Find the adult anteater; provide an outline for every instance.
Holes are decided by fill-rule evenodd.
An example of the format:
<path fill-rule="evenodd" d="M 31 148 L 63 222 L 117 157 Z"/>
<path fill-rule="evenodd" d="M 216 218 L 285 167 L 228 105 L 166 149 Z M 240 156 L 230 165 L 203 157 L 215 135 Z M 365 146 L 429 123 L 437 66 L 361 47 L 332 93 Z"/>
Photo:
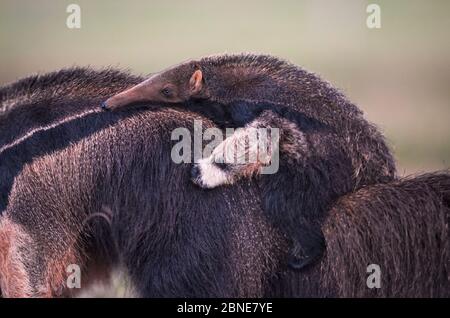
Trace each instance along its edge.
<path fill-rule="evenodd" d="M 320 264 L 300 275 L 294 271 L 288 270 L 274 278 L 268 295 L 282 297 L 450 297 L 450 253 L 449 230 L 450 206 L 450 172 L 444 171 L 399 179 L 388 183 L 369 186 L 339 199 L 333 206 L 323 226 L 326 245 L 326 253 Z M 376 266 L 379 285 L 370 285 L 372 271 Z"/>
<path fill-rule="evenodd" d="M 378 292 L 396 296 L 444 295 L 447 270 L 442 262 L 433 262 L 426 270 L 437 278 L 434 286 L 422 275 L 412 283 L 396 269 L 413 267 L 423 274 L 424 263 L 419 261 L 398 262 L 405 256 L 415 253 L 438 255 L 440 260 L 448 258 L 447 215 L 448 198 L 441 189 L 448 189 L 448 176 L 442 176 L 439 182 L 432 178 L 411 182 L 417 190 L 389 196 L 386 190 L 363 190 L 367 198 L 391 198 L 386 205 L 378 203 L 393 226 L 384 231 L 381 224 L 374 228 L 372 222 L 379 220 L 378 207 L 366 207 L 359 193 L 344 199 L 331 214 L 324 229 L 328 252 L 322 263 L 303 273 L 287 272 L 276 277 L 268 284 L 270 276 L 280 271 L 275 266 L 282 257 L 285 241 L 265 222 L 259 207 L 260 194 L 252 186 L 244 189 L 241 184 L 230 190 L 218 189 L 200 195 L 188 182 L 180 182 L 188 174 L 186 166 L 175 166 L 169 159 L 171 144 L 169 131 L 180 124 L 189 127 L 196 116 L 185 112 L 166 110 L 131 114 L 126 118 L 112 114 L 105 115 L 91 114 L 93 123 L 75 119 L 72 124 L 84 133 L 84 139 L 32 162 L 17 176 L 1 229 L 0 269 L 2 286 L 8 296 L 59 294 L 65 281 L 65 266 L 75 261 L 90 268 L 88 255 L 106 265 L 121 263 L 127 267 L 140 295 L 145 296 L 255 296 L 263 295 L 306 296 L 334 296 L 363 295 L 369 290 L 356 270 L 346 271 L 348 263 L 364 272 L 368 261 L 372 262 L 373 246 L 384 237 L 394 245 L 392 249 L 381 249 L 380 257 L 374 260 L 386 274 L 399 280 L 396 293 Z M 67 138 L 66 123 L 34 134 L 35 142 L 24 148 L 24 152 L 40 146 L 39 138 Z M 404 205 L 413 193 L 417 198 L 422 192 L 427 200 L 417 200 L 418 208 L 428 212 L 424 217 L 409 205 L 405 210 L 413 211 L 410 218 L 397 212 L 397 207 Z M 96 100 L 64 100 L 47 103 L 48 110 L 72 103 L 77 107 L 95 107 Z M 111 226 L 94 216 L 112 210 Z M 431 224 L 426 234 L 411 226 L 411 222 Z M 400 182 L 389 186 L 394 190 L 404 184 Z M 352 254 L 363 255 L 364 260 L 351 258 Z M 7 148 L 8 152 L 19 146 L 20 142 Z M 413 284 L 415 293 L 405 288 Z M 400 253 L 398 258 L 392 255 L 392 250 Z M 97 131 L 87 129 L 97 124 Z M 415 233 L 417 239 L 412 238 L 408 231 Z M 371 236 L 363 234 L 373 228 Z M 397 267 L 385 266 L 394 263 Z M 49 135 L 56 129 L 57 134 Z"/>
<path fill-rule="evenodd" d="M 14 179 L 16 189 L 23 187 L 34 193 L 36 203 L 27 202 L 27 191 L 15 190 L 8 197 L 9 205 L 2 222 L 2 288 L 7 296 L 44 295 L 56 295 L 64 291 L 66 265 L 72 262 L 79 264 L 88 276 L 93 262 L 96 269 L 106 270 L 112 265 L 125 265 L 139 294 L 145 296 L 225 296 L 262 295 L 266 274 L 271 271 L 277 258 L 270 250 L 279 248 L 271 242 L 274 230 L 265 222 L 259 210 L 259 196 L 253 187 L 222 190 L 206 195 L 189 183 L 187 166 L 174 164 L 170 159 L 171 140 L 170 133 L 175 128 L 192 126 L 195 116 L 185 112 L 157 110 L 131 114 L 99 114 L 96 106 L 105 95 L 90 97 L 89 88 L 108 94 L 134 84 L 136 78 L 112 71 L 98 73 L 88 70 L 76 69 L 25 80 L 2 90 L 2 101 L 20 101 L 1 113 L 1 123 L 7 132 L 1 150 L 2 185 L 7 195 Z M 121 135 L 135 138 L 135 132 L 156 143 L 125 142 Z M 57 85 L 62 94 L 37 93 L 33 87 L 44 87 L 47 82 L 51 91 Z M 36 103 L 20 103 L 28 95 L 34 96 Z M 53 161 L 57 157 L 66 162 L 68 170 Z M 104 221 L 105 211 L 111 211 L 111 225 Z M 35 182 L 27 182 L 31 171 L 37 172 Z M 17 260 L 22 260 L 27 265 L 17 267 Z M 47 183 L 45 175 L 50 178 L 62 178 Z M 116 87 L 109 88 L 108 81 L 116 83 Z M 50 204 L 45 209 L 41 204 L 45 201 Z M 71 92 L 69 99 L 64 96 L 67 91 Z M 45 200 L 43 190 L 49 195 Z M 24 196 L 16 196 L 20 191 Z"/>
<path fill-rule="evenodd" d="M 103 104 L 105 108 L 114 110 L 129 108 L 136 102 L 182 103 L 189 109 L 195 109 L 201 112 L 211 112 L 211 108 L 222 108 L 223 121 L 229 120 L 233 126 L 246 126 L 244 132 L 237 132 L 218 145 L 211 156 L 201 159 L 192 171 L 194 183 L 206 188 L 211 188 L 224 184 L 232 184 L 240 178 L 260 174 L 262 167 L 270 163 L 275 146 L 257 147 L 246 141 L 256 134 L 255 130 L 278 128 L 280 132 L 279 144 L 280 156 L 280 167 L 275 174 L 259 176 L 259 185 L 264 193 L 266 203 L 264 209 L 269 219 L 291 242 L 292 257 L 289 264 L 300 270 L 310 264 L 320 256 L 324 248 L 321 224 L 330 206 L 338 197 L 367 185 L 394 180 L 395 174 L 395 163 L 381 133 L 362 116 L 362 112 L 340 92 L 316 75 L 283 60 L 269 55 L 241 54 L 231 55 L 226 54 L 206 57 L 185 62 L 154 75 L 141 83 L 110 98 Z M 244 157 L 252 157 L 256 159 L 242 164 Z M 242 151 L 235 151 L 236 145 L 245 145 Z M 256 136 L 254 144 L 263 139 Z M 268 148 L 265 152 L 260 148 Z"/>

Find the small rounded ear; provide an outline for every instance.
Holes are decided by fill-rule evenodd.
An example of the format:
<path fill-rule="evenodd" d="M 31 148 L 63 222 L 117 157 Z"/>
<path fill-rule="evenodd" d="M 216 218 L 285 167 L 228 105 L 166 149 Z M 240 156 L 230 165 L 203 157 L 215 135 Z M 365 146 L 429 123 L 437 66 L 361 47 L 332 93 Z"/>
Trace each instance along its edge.
<path fill-rule="evenodd" d="M 189 82 L 190 91 L 191 95 L 193 95 L 197 94 L 201 91 L 203 84 L 203 75 L 201 70 L 196 70 L 192 75 Z"/>

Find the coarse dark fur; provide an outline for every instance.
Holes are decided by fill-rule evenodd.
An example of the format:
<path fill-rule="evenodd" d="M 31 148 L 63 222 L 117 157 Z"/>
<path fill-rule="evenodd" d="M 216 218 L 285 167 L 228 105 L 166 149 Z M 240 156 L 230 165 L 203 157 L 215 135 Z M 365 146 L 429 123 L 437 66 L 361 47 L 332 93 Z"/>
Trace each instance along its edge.
<path fill-rule="evenodd" d="M 188 166 L 174 164 L 170 158 L 171 149 L 170 132 L 180 125 L 190 127 L 193 118 L 188 114 L 169 110 L 162 112 L 150 112 L 125 119 L 82 140 L 76 144 L 36 160 L 26 166 L 16 178 L 2 222 L 20 225 L 22 235 L 28 237 L 28 245 L 19 249 L 20 256 L 9 260 L 8 271 L 13 272 L 22 259 L 26 259 L 27 288 L 21 290 L 11 285 L 8 293 L 24 296 L 54 296 L 63 286 L 67 264 L 80 264 L 84 270 L 86 256 L 94 257 L 88 252 L 117 247 L 117 252 L 139 295 L 147 297 L 220 297 L 257 296 L 263 293 L 263 282 L 270 268 L 274 266 L 270 229 L 260 219 L 258 196 L 254 187 L 235 189 L 228 188 L 205 193 L 188 182 Z M 105 224 L 101 218 L 85 224 L 85 220 L 105 207 L 112 211 L 110 230 L 112 241 L 105 246 L 93 246 L 92 238 L 98 239 L 99 227 Z M 55 264 L 48 260 L 60 260 Z"/>
<path fill-rule="evenodd" d="M 265 279 L 277 261 L 277 245 L 270 241 L 276 234 L 261 216 L 259 198 L 254 187 L 219 190 L 206 194 L 188 182 L 189 168 L 185 165 L 175 165 L 170 159 L 170 132 L 177 127 L 191 127 L 195 118 L 192 114 L 171 110 L 125 114 L 107 114 L 97 111 L 98 98 L 84 98 L 84 91 L 95 85 L 108 85 L 97 82 L 86 81 L 80 97 L 41 99 L 35 104 L 15 104 L 1 120 L 6 129 L 17 129 L 6 122 L 20 122 L 22 116 L 27 119 L 16 137 L 29 136 L 19 142 L 13 137 L 2 144 L 7 146 L 0 155 L 3 175 L 1 180 L 8 193 L 13 179 L 15 188 L 9 196 L 9 206 L 2 219 L 1 246 L 4 258 L 0 265 L 4 284 L 5 274 L 11 283 L 8 287 L 2 286 L 7 296 L 54 296 L 71 292 L 64 289 L 65 267 L 71 263 L 81 264 L 83 273 L 90 273 L 92 264 L 104 271 L 115 265 L 122 265 L 127 269 L 139 296 L 217 296 L 257 296 L 263 294 Z M 111 226 L 97 215 L 104 214 L 105 209 L 111 212 Z M 123 75 L 122 86 L 133 85 L 135 78 Z M 103 73 L 105 82 L 115 74 Z M 16 283 L 11 277 L 23 277 Z M 16 268 L 22 261 L 25 266 Z M 54 81 L 61 80 L 54 74 Z M 62 79 L 67 71 L 61 71 Z M 86 72 L 79 70 L 80 77 Z M 71 87 L 70 80 L 64 84 Z"/>
<path fill-rule="evenodd" d="M 47 74 L 31 76 L 0 88 L 0 215 L 4 212 L 14 179 L 21 171 L 24 165 L 43 155 L 52 153 L 80 140 L 96 131 L 114 124 L 124 116 L 104 116 L 96 111 L 96 98 L 100 99 L 113 93 L 136 84 L 143 79 L 116 70 L 108 69 L 97 71 L 87 68 L 71 68 Z M 95 278 L 102 276 L 103 266 L 111 259 L 115 257 L 113 249 L 96 250 L 96 256 L 92 259 L 101 264 L 92 264 L 93 270 Z M 89 280 L 85 274 L 85 281 Z"/>
<path fill-rule="evenodd" d="M 0 213 L 5 209 L 8 197 L 14 178 L 21 170 L 24 164 L 30 162 L 35 158 L 45 154 L 51 153 L 83 138 L 102 128 L 112 125 L 127 115 L 123 114 L 110 115 L 98 114 L 95 103 L 116 92 L 137 84 L 142 78 L 112 69 L 97 71 L 86 68 L 71 68 L 51 73 L 27 77 L 0 89 Z"/>
<path fill-rule="evenodd" d="M 217 119 L 234 126 L 264 122 L 263 127 L 275 127 L 281 129 L 280 168 L 276 174 L 260 176 L 260 184 L 265 200 L 265 210 L 270 219 L 292 242 L 293 259 L 291 263 L 294 267 L 301 268 L 315 260 L 323 249 L 323 238 L 320 227 L 327 210 L 338 197 L 366 185 L 391 181 L 395 176 L 395 163 L 383 137 L 376 128 L 364 119 L 360 110 L 329 84 L 315 75 L 287 62 L 268 55 L 241 54 L 212 56 L 186 62 L 155 75 L 133 88 L 112 97 L 106 101 L 106 106 L 113 109 L 122 109 L 130 103 L 142 101 L 167 102 L 182 102 L 189 109 L 209 113 L 218 107 L 222 108 L 223 118 Z M 200 165 L 193 168 L 193 180 L 203 186 Z M 284 123 L 283 118 L 293 123 L 297 127 Z M 229 168 L 225 172 L 229 174 L 234 170 Z M 249 168 L 258 166 L 251 163 Z M 293 136 L 303 136 L 299 140 Z"/>
<path fill-rule="evenodd" d="M 450 252 L 449 229 L 450 207 L 450 174 L 448 170 L 403 178 L 387 183 L 364 187 L 358 191 L 340 198 L 332 208 L 323 226 L 323 231 L 327 246 L 325 255 L 319 264 L 299 275 L 293 271 L 286 271 L 272 280 L 272 285 L 267 295 L 273 297 L 435 297 L 449 298 L 450 294 Z M 372 272 L 366 268 L 371 264 L 378 265 L 380 270 L 380 288 L 368 288 L 367 280 Z"/>
<path fill-rule="evenodd" d="M 17 177 L 6 216 L 2 217 L 0 232 L 0 278 L 12 283 L 24 273 L 19 270 L 14 273 L 2 270 L 5 253 L 5 242 L 15 237 L 22 249 L 16 256 L 26 256 L 24 260 L 36 287 L 29 291 L 45 295 L 58 295 L 64 279 L 60 269 L 75 259 L 83 266 L 83 274 L 92 266 L 90 260 L 106 265 L 121 263 L 129 270 L 140 296 L 261 296 L 264 291 L 266 296 L 347 296 L 354 295 L 410 297 L 429 296 L 448 297 L 448 263 L 437 261 L 424 263 L 428 260 L 448 260 L 448 238 L 449 174 L 426 176 L 410 180 L 405 190 L 402 181 L 365 188 L 340 200 L 325 222 L 324 231 L 327 244 L 327 253 L 321 262 L 305 271 L 299 272 L 273 266 L 283 259 L 285 242 L 265 221 L 259 209 L 261 194 L 254 184 L 239 184 L 232 188 L 220 188 L 207 192 L 199 191 L 187 181 L 189 167 L 173 165 L 168 156 L 170 150 L 169 133 L 175 126 L 191 127 L 194 114 L 172 110 L 152 112 L 121 114 L 93 114 L 74 120 L 72 131 L 54 128 L 34 134 L 35 141 L 22 149 L 24 154 L 28 151 L 36 155 Z M 382 271 L 395 281 L 394 287 L 383 279 L 382 290 L 368 290 L 361 276 L 366 277 L 367 262 L 381 264 Z M 97 99 L 87 100 L 74 98 L 66 101 L 46 103 L 50 113 L 70 104 L 75 108 L 96 107 Z M 54 149 L 45 140 L 66 138 L 73 133 L 75 140 Z M 100 218 L 88 218 L 106 209 L 113 212 L 110 227 Z M 14 219 L 21 226 L 14 237 L 5 225 Z M 36 267 L 36 262 L 50 263 L 51 271 L 47 272 L 48 266 Z M 62 261 L 56 264 L 50 262 L 49 255 Z M 267 278 L 280 271 L 271 281 L 267 286 Z M 23 287 L 27 279 L 22 280 L 16 283 Z M 411 267 L 416 278 L 411 282 Z M 31 234 L 32 241 L 21 230 Z M 133 84 L 131 78 L 124 86 Z"/>
<path fill-rule="evenodd" d="M 135 85 L 144 79 L 141 77 L 132 75 L 126 72 L 113 69 L 94 70 L 89 68 L 73 67 L 49 73 L 32 75 L 0 88 L 0 116 L 4 116 L 20 106 L 31 105 L 41 101 L 53 101 L 77 98 L 78 99 L 82 97 L 92 99 L 101 98 Z M 31 107 L 28 111 L 34 111 Z"/>

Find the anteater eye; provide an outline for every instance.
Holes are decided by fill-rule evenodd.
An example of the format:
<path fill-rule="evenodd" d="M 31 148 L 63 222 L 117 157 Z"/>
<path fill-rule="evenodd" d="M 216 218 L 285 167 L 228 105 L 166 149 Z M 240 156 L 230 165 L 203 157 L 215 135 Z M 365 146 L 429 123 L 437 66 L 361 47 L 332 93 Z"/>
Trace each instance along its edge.
<path fill-rule="evenodd" d="M 172 90 L 170 88 L 166 87 L 167 88 L 163 88 L 161 91 L 161 94 L 166 97 L 171 97 L 172 95 Z"/>

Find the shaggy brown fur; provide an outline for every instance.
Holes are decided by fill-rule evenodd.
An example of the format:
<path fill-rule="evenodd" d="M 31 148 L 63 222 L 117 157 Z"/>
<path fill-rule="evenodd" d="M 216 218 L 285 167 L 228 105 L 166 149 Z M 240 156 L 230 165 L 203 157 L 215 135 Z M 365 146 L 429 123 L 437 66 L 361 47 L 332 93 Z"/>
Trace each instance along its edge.
<path fill-rule="evenodd" d="M 120 109 L 134 102 L 150 101 L 172 103 L 182 102 L 190 109 L 201 110 L 202 105 L 208 114 L 214 106 L 221 105 L 234 126 L 247 122 L 249 127 L 259 126 L 279 128 L 282 136 L 305 136 L 298 141 L 293 138 L 281 138 L 281 167 L 275 175 L 262 176 L 260 184 L 266 200 L 265 210 L 270 219 L 292 242 L 293 259 L 290 264 L 299 269 L 311 263 L 321 254 L 323 247 L 323 237 L 320 231 L 320 225 L 330 205 L 340 196 L 366 185 L 393 180 L 395 173 L 395 164 L 381 134 L 362 117 L 362 113 L 338 91 L 315 75 L 275 57 L 264 55 L 241 54 L 237 55 L 219 55 L 186 62 L 166 70 L 135 86 L 108 99 L 104 106 L 111 109 Z M 215 164 L 216 155 L 206 159 L 192 169 L 194 182 L 206 188 L 232 183 L 240 177 L 258 174 L 261 164 L 252 162 L 244 167 L 239 163 Z M 227 118 L 218 118 L 221 122 Z M 294 142 L 288 144 L 287 139 Z M 221 145 L 220 149 L 228 147 Z"/>
<path fill-rule="evenodd" d="M 358 187 L 380 181 L 390 180 L 395 171 L 393 160 L 381 134 L 362 117 L 362 112 L 341 93 L 316 75 L 276 57 L 265 55 L 243 54 L 229 55 L 225 54 L 211 56 L 185 62 L 163 71 L 135 87 L 136 94 L 121 95 L 116 101 L 115 96 L 106 101 L 106 107 L 112 109 L 120 109 L 133 103 L 149 101 L 166 102 L 184 102 L 191 99 L 204 99 L 228 106 L 240 101 L 252 104 L 267 103 L 289 108 L 299 112 L 312 119 L 334 128 L 335 132 L 343 137 L 356 172 L 355 178 Z M 197 70 L 201 70 L 204 83 L 200 90 L 191 95 L 189 85 L 192 74 Z M 168 83 L 172 91 L 170 97 L 165 96 L 162 92 Z M 236 117 L 231 121 L 239 121 Z M 200 107 L 194 109 L 200 112 Z"/>
<path fill-rule="evenodd" d="M 60 275 L 49 276 L 55 265 L 50 259 L 64 260 L 64 255 L 76 255 L 84 273 L 91 268 L 90 260 L 107 265 L 121 264 L 127 269 L 141 296 L 295 296 L 419 296 L 448 297 L 448 240 L 449 174 L 427 176 L 364 188 L 355 194 L 343 197 L 333 209 L 325 223 L 324 231 L 327 242 L 327 253 L 322 262 L 302 272 L 288 270 L 283 266 L 277 269 L 275 265 L 284 258 L 285 242 L 264 220 L 260 206 L 261 193 L 252 182 L 239 184 L 232 188 L 215 189 L 210 192 L 200 191 L 187 182 L 190 167 L 171 164 L 170 155 L 170 133 L 175 126 L 192 127 L 192 120 L 202 118 L 184 111 L 166 110 L 127 114 L 96 113 L 39 133 L 0 154 L 0 166 L 10 163 L 10 158 L 23 158 L 33 153 L 33 160 L 19 170 L 6 214 L 2 217 L 0 233 L 0 252 L 0 280 L 12 296 L 26 294 L 29 286 L 33 295 L 58 295 L 64 282 Z M 68 108 L 95 108 L 96 100 L 73 99 L 65 101 L 53 100 L 46 105 L 48 113 Z M 365 284 L 367 262 L 382 265 L 382 290 L 368 290 Z M 4 271 L 5 260 L 9 269 L 11 264 L 25 264 L 26 277 L 17 281 L 20 275 L 11 276 Z M 112 211 L 111 225 L 94 216 L 106 209 Z M 13 245 L 14 257 L 9 257 L 12 237 L 27 238 L 27 244 Z M 61 143 L 69 136 L 74 142 Z M 395 281 L 395 286 L 390 285 L 386 278 Z"/>
<path fill-rule="evenodd" d="M 139 295 L 149 297 L 261 296 L 264 292 L 266 278 L 276 264 L 278 246 L 271 241 L 277 233 L 261 218 L 259 198 L 253 187 L 219 190 L 206 194 L 188 182 L 188 165 L 175 165 L 170 159 L 170 151 L 173 144 L 169 135 L 176 126 L 191 127 L 195 118 L 192 114 L 166 110 L 142 113 L 123 119 L 113 126 L 101 130 L 71 146 L 40 158 L 27 165 L 16 178 L 3 219 L 13 224 L 20 224 L 33 241 L 25 248 L 20 248 L 21 259 L 9 256 L 8 263 L 18 263 L 27 269 L 26 288 L 35 296 L 51 295 L 56 297 L 64 288 L 65 276 L 60 274 L 71 263 L 79 264 L 84 272 L 88 270 L 86 261 L 91 257 L 100 258 L 105 249 L 117 249 L 118 259 L 103 259 L 104 263 L 124 264 Z M 105 229 L 105 223 L 99 218 L 85 225 L 85 219 L 102 210 L 106 205 L 113 213 L 111 226 Z M 24 295 L 26 291 L 12 284 L 6 290 L 18 290 L 18 295 Z M 105 120 L 110 120 L 116 115 L 103 115 Z"/>
<path fill-rule="evenodd" d="M 323 228 L 327 246 L 327 252 L 320 264 L 300 275 L 296 272 L 287 271 L 275 278 L 268 295 L 282 297 L 450 297 L 450 253 L 449 230 L 450 204 L 450 172 L 440 172 L 405 178 L 386 184 L 382 184 L 366 187 L 354 193 L 340 198 L 331 210 Z M 381 270 L 381 288 L 368 289 L 366 282 L 369 275 L 366 268 L 370 264 L 378 264 Z"/>
<path fill-rule="evenodd" d="M 18 81 L 0 89 L 0 213 L 5 209 L 12 182 L 25 163 L 30 162 L 35 158 L 62 148 L 87 136 L 98 130 L 111 125 L 126 116 L 122 115 L 114 116 L 107 116 L 107 120 L 100 120 L 106 116 L 97 114 L 96 104 L 109 95 L 134 85 L 143 79 L 112 69 L 97 71 L 85 68 L 73 68 L 42 75 L 32 76 Z"/>
<path fill-rule="evenodd" d="M 30 238 L 22 228 L 18 225 L 3 219 L 0 223 L 0 289 L 3 295 L 8 295 L 8 297 L 29 297 L 33 295 L 29 287 L 30 285 L 26 267 L 26 255 L 22 252 L 30 243 Z"/>
<path fill-rule="evenodd" d="M 99 71 L 87 68 L 76 68 L 69 68 L 59 71 L 43 74 L 34 75 L 24 78 L 0 88 L 0 116 L 8 115 L 9 111 L 14 111 L 18 106 L 33 105 L 41 101 L 51 101 L 84 97 L 91 99 L 101 98 L 103 96 L 109 96 L 111 93 L 119 91 L 136 84 L 143 78 L 113 69 L 106 69 Z M 30 112 L 34 111 L 32 107 L 28 106 Z"/>

